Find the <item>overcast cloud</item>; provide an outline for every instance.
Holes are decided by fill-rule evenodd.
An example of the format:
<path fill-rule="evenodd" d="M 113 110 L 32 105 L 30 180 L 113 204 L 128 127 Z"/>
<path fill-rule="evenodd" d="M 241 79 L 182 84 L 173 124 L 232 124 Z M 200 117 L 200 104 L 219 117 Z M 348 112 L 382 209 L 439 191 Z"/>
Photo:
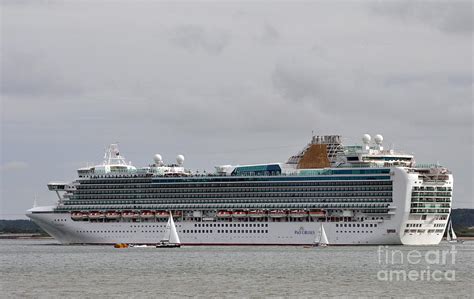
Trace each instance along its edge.
<path fill-rule="evenodd" d="M 148 165 L 154 153 L 161 153 L 166 161 L 172 162 L 177 154 L 185 154 L 185 165 L 191 169 L 212 170 L 214 165 L 282 161 L 299 150 L 309 141 L 312 129 L 317 134 L 342 134 L 346 143 L 358 143 L 363 133 L 383 133 L 387 145 L 415 154 L 418 162 L 439 162 L 453 170 L 455 177 L 455 207 L 473 207 L 473 176 L 472 33 L 473 33 L 471 1 L 426 1 L 279 3 L 161 3 L 142 1 L 113 1 L 102 3 L 79 1 L 3 1 L 1 21 L 1 189 L 0 218 L 20 218 L 31 205 L 36 192 L 39 204 L 53 204 L 56 197 L 45 188 L 49 180 L 73 180 L 77 168 L 88 162 L 100 162 L 104 147 L 109 143 L 119 141 L 122 153 L 137 166 Z"/>

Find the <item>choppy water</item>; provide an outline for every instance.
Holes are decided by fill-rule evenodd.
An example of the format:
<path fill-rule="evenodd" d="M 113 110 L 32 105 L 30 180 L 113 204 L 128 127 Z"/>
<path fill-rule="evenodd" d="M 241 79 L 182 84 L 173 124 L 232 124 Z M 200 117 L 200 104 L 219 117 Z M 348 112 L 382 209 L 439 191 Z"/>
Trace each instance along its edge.
<path fill-rule="evenodd" d="M 173 249 L 140 248 L 116 249 L 111 246 L 62 246 L 50 241 L 18 240 L 0 240 L 0 297 L 103 297 L 175 297 L 190 296 L 213 297 L 281 297 L 354 296 L 455 296 L 473 297 L 473 269 L 474 241 L 457 246 L 454 266 L 449 259 L 447 265 L 430 265 L 424 260 L 418 265 L 399 264 L 386 266 L 384 253 L 379 256 L 378 247 L 338 247 L 316 248 L 290 247 L 185 247 Z M 383 281 L 377 278 L 380 270 L 424 270 L 428 268 L 432 271 L 437 269 L 441 271 L 455 270 L 455 281 L 426 281 Z M 421 254 L 451 248 L 447 243 L 432 247 L 389 247 L 405 254 L 412 250 L 419 250 Z"/>

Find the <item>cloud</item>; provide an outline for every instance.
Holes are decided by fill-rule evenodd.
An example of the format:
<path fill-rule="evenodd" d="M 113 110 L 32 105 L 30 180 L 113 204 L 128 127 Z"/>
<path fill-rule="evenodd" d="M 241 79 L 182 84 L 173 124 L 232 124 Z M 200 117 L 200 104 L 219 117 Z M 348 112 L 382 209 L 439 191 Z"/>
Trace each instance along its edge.
<path fill-rule="evenodd" d="M 323 72 L 317 72 L 320 70 L 312 69 L 312 70 L 305 67 L 298 68 L 293 65 L 283 65 L 279 64 L 276 67 L 272 75 L 272 82 L 274 87 L 286 98 L 297 102 L 306 99 L 320 100 L 320 98 L 324 91 L 322 89 L 324 88 L 323 77 L 322 78 Z"/>
<path fill-rule="evenodd" d="M 265 23 L 263 27 L 263 30 L 260 38 L 263 43 L 268 44 L 273 44 L 280 38 L 280 34 L 276 28 L 270 24 L 269 23 Z"/>
<path fill-rule="evenodd" d="M 15 46 L 10 45 L 4 48 L 5 50 L 2 54 L 1 80 L 2 93 L 6 95 L 12 95 L 41 96 L 54 94 L 61 96 L 72 94 L 81 94 L 83 91 L 80 81 L 73 83 L 68 80 L 68 75 L 59 67 L 58 67 L 54 61 L 49 60 L 49 55 L 43 55 L 40 53 L 25 49 L 17 49 L 13 50 Z"/>
<path fill-rule="evenodd" d="M 181 25 L 173 29 L 170 33 L 170 40 L 173 44 L 189 51 L 203 50 L 208 53 L 215 55 L 220 54 L 229 43 L 230 41 L 230 35 L 228 32 L 217 30 L 210 30 L 198 25 Z"/>
<path fill-rule="evenodd" d="M 147 165 L 154 152 L 173 159 L 179 153 L 186 155 L 186 168 L 210 170 L 216 164 L 284 161 L 307 143 L 313 130 L 319 134 L 342 134 L 346 143 L 358 142 L 362 133 L 382 133 L 387 141 L 416 154 L 419 161 L 441 161 L 456 174 L 456 200 L 472 200 L 473 175 L 465 161 L 472 158 L 472 37 L 466 33 L 465 14 L 458 6 L 417 4 L 404 3 L 396 10 L 397 4 L 342 2 L 280 2 L 273 5 L 240 3 L 189 3 L 116 1 L 96 3 L 92 11 L 89 3 L 75 2 L 27 1 L 20 5 L 10 2 L 2 6 L 2 161 L 20 161 L 30 156 L 32 147 L 40 157 L 28 171 L 2 177 L 2 197 L 10 202 L 8 209 L 25 210 L 30 204 L 17 194 L 28 174 L 30 193 L 44 189 L 45 181 L 74 179 L 76 175 L 70 161 L 101 161 L 103 146 L 119 140 L 122 152 L 138 166 Z M 425 16 L 423 10 L 430 11 L 433 16 Z M 460 25 L 454 25 L 458 16 Z"/>
<path fill-rule="evenodd" d="M 5 172 L 10 171 L 19 171 L 24 170 L 29 168 L 29 164 L 27 162 L 21 161 L 11 161 L 2 165 L 1 169 Z"/>
<path fill-rule="evenodd" d="M 404 21 L 413 22 L 420 22 L 447 33 L 466 34 L 471 34 L 474 28 L 473 17 L 473 9 L 471 1 L 379 1 L 371 4 L 371 9 L 373 13 L 386 16 L 397 18 Z"/>

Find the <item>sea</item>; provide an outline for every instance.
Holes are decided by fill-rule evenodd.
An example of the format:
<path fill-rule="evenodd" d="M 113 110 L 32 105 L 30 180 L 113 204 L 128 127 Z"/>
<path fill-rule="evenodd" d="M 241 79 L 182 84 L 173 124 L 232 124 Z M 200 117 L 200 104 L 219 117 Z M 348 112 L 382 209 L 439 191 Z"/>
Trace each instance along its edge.
<path fill-rule="evenodd" d="M 0 298 L 26 297 L 31 298 L 100 298 L 104 297 L 125 298 L 173 298 L 190 297 L 213 298 L 293 298 L 350 297 L 473 298 L 474 273 L 473 269 L 474 241 L 454 245 L 445 243 L 435 246 L 371 246 L 285 247 L 269 246 L 241 247 L 237 246 L 219 247 L 184 246 L 180 248 L 129 248 L 117 249 L 112 246 L 60 245 L 53 240 L 0 240 Z"/>

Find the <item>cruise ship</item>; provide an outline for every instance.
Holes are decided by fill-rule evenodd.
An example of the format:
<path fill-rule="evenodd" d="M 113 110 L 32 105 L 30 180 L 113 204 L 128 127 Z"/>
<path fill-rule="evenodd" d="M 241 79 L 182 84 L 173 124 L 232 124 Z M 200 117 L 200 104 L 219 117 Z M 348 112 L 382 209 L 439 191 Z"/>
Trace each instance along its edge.
<path fill-rule="evenodd" d="M 451 210 L 453 179 L 451 172 L 438 164 L 423 165 L 416 164 L 414 156 L 383 147 L 383 136 L 364 134 L 360 145 L 344 145 L 340 135 L 314 136 L 304 148 L 285 162 L 248 165 L 216 165 L 214 174 L 193 172 L 184 168 L 184 156 L 178 155 L 174 164 L 165 164 L 159 154 L 155 155 L 149 166 L 138 168 L 128 163 L 119 151 L 117 143 L 107 147 L 102 164 L 77 169 L 77 179 L 72 182 L 50 182 L 48 188 L 56 193 L 58 200 L 54 206 L 35 207 L 27 211 L 27 216 L 62 244 L 112 244 L 117 243 L 156 244 L 161 240 L 171 211 L 182 245 L 310 245 L 314 243 L 319 229 L 323 224 L 329 245 L 377 245 L 381 244 L 418 245 L 437 245 L 442 239 Z"/>

